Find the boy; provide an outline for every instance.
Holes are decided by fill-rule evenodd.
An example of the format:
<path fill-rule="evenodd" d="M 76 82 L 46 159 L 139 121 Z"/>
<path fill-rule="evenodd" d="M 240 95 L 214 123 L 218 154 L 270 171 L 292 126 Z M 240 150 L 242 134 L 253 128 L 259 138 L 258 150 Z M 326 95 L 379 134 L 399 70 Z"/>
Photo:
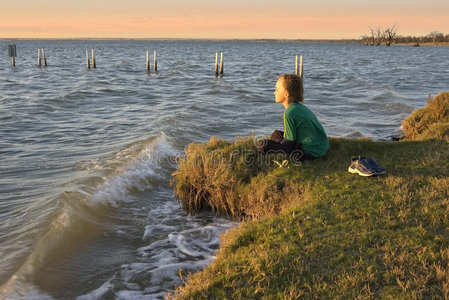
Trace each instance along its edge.
<path fill-rule="evenodd" d="M 285 110 L 283 115 L 284 127 L 284 132 L 276 130 L 272 135 L 270 140 L 263 140 L 259 141 L 257 146 L 260 153 L 284 153 L 294 155 L 295 159 L 304 160 L 310 160 L 325 155 L 329 148 L 328 138 L 323 128 L 312 111 L 303 104 L 304 100 L 304 92 L 302 79 L 293 74 L 284 74 L 279 77 L 276 84 L 275 97 L 275 102 L 283 104 Z"/>

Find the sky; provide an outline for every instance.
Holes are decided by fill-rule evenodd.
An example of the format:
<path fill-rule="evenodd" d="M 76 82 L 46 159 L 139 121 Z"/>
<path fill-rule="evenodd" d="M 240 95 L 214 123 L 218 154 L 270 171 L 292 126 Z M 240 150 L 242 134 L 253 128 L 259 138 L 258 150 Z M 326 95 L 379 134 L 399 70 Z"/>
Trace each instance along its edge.
<path fill-rule="evenodd" d="M 224 1 L 208 0 L 28 0 L 0 0 L 0 38 L 195 38 L 220 39 L 350 39 L 369 34 L 369 27 L 387 27 L 396 26 L 398 35 L 407 35 L 424 36 L 433 31 L 439 31 L 449 35 L 449 0 L 379 0 L 375 1 L 355 0 L 257 0 L 228 0 Z"/>

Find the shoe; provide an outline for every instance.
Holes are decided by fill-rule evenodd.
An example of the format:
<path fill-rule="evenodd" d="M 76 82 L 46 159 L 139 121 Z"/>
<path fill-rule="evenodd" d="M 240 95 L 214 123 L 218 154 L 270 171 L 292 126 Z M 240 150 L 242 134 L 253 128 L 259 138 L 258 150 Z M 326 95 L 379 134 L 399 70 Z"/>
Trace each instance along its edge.
<path fill-rule="evenodd" d="M 351 164 L 348 170 L 351 173 L 356 173 L 362 176 L 370 176 L 377 175 L 386 174 L 386 169 L 380 166 L 379 165 L 373 158 L 367 158 L 359 156 L 357 157 L 352 157 L 351 160 Z"/>
<path fill-rule="evenodd" d="M 352 160 L 351 164 L 348 169 L 348 173 L 349 172 L 353 174 L 358 174 L 358 175 L 367 177 L 371 176 L 376 175 L 376 171 L 372 169 L 371 165 L 367 162 L 365 158 L 360 157 L 358 158 L 354 158 L 354 157 L 350 160 Z"/>
<path fill-rule="evenodd" d="M 375 160 L 376 159 L 371 158 L 367 158 L 366 160 L 369 165 L 376 171 L 376 175 L 379 174 L 379 175 L 384 174 L 386 174 L 386 169 L 380 166 Z"/>

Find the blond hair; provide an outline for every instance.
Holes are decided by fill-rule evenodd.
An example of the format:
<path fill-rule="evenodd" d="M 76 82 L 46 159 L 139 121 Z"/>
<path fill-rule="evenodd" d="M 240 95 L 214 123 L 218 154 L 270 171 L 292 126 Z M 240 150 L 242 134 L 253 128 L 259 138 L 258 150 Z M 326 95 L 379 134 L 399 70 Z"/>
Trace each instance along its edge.
<path fill-rule="evenodd" d="M 278 77 L 278 80 L 282 80 L 283 86 L 288 93 L 289 93 L 289 97 L 288 102 L 291 103 L 295 102 L 299 102 L 303 103 L 304 101 L 304 92 L 303 79 L 298 76 L 294 74 L 283 74 Z"/>

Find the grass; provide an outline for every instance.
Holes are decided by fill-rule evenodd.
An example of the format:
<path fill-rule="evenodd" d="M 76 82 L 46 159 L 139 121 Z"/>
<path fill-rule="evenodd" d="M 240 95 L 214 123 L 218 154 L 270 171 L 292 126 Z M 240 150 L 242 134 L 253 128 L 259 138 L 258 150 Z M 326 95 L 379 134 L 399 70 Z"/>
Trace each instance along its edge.
<path fill-rule="evenodd" d="M 253 151 L 255 138 L 249 137 L 230 141 L 214 138 L 207 144 L 190 144 L 175 174 L 175 193 L 187 211 L 194 213 L 202 209 L 210 209 L 236 219 L 245 221 L 222 236 L 220 248 L 216 260 L 202 271 L 187 276 L 186 283 L 167 297 L 193 299 L 263 299 L 332 298 L 354 299 L 377 298 L 411 299 L 424 298 L 449 298 L 449 141 L 445 139 L 432 139 L 406 140 L 398 142 L 374 141 L 367 139 L 330 139 L 331 148 L 327 156 L 308 163 L 299 164 L 291 161 L 288 156 L 260 155 Z M 348 173 L 347 169 L 352 155 L 372 156 L 387 169 L 387 175 L 367 178 Z"/>
<path fill-rule="evenodd" d="M 449 42 L 437 42 L 433 43 L 420 43 L 420 45 L 425 46 L 449 46 Z"/>
<path fill-rule="evenodd" d="M 243 138 L 238 138 L 234 141 L 228 141 L 214 137 L 212 137 L 209 143 L 203 144 L 191 143 L 185 151 L 187 156 L 180 158 L 178 169 L 173 175 L 176 181 L 175 196 L 182 202 L 184 209 L 190 213 L 196 213 L 203 209 L 210 209 L 234 219 L 259 218 L 270 214 L 279 212 L 279 204 L 286 202 L 282 192 L 286 184 L 285 180 L 282 176 L 278 176 L 278 164 L 282 164 L 288 157 L 282 154 L 269 156 L 259 155 L 255 145 L 256 141 L 255 137 Z M 296 187 L 295 191 L 301 192 Z"/>
<path fill-rule="evenodd" d="M 434 99 L 429 101 L 426 107 L 414 111 L 409 117 L 404 120 L 402 124 L 405 136 L 408 140 L 419 140 L 429 138 L 438 138 L 449 139 L 449 92 L 444 92 L 434 97 Z"/>

